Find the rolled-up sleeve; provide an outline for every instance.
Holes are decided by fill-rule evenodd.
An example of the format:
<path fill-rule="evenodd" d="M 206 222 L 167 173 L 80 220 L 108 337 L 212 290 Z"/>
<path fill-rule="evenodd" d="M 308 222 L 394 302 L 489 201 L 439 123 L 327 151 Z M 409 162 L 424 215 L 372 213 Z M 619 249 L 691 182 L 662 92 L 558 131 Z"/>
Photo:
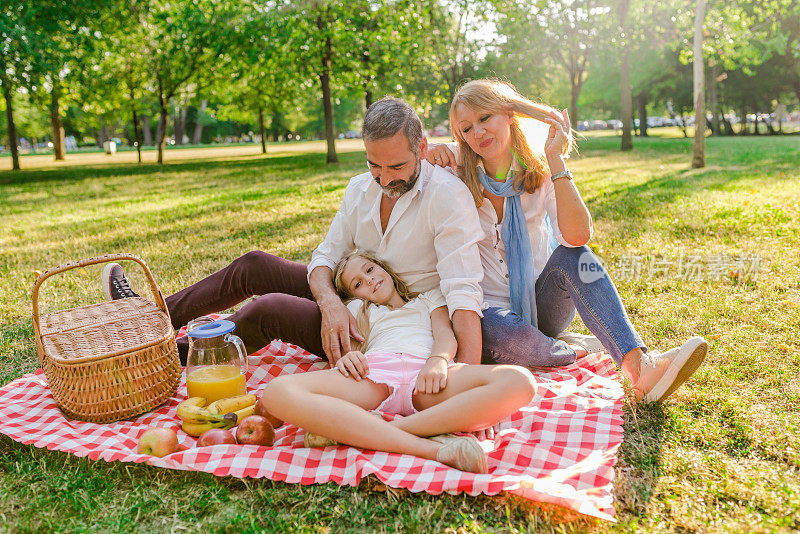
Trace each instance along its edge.
<path fill-rule="evenodd" d="M 440 278 L 440 288 L 446 300 L 450 316 L 458 309 L 474 311 L 482 317 L 482 307 L 483 295 L 480 283 L 484 276 L 477 244 L 483 236 L 473 198 L 465 185 L 448 174 L 443 179 L 441 174 L 435 178 L 436 195 L 433 195 L 431 207 L 431 221 L 437 260 L 436 268 Z"/>
<path fill-rule="evenodd" d="M 327 266 L 333 270 L 341 258 L 355 248 L 353 233 L 348 220 L 348 192 L 346 191 L 342 203 L 331 224 L 327 234 L 323 242 L 313 251 L 311 261 L 308 265 L 308 270 L 307 277 L 316 267 L 323 266 Z"/>

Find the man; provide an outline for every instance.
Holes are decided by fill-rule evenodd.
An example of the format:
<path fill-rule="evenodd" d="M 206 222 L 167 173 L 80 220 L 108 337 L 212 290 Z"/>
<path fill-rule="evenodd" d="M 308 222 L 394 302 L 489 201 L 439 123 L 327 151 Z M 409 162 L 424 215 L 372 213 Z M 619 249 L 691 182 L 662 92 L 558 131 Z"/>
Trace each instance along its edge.
<path fill-rule="evenodd" d="M 420 119 L 411 107 L 402 100 L 387 97 L 376 102 L 366 111 L 362 133 L 370 172 L 351 178 L 340 207 L 322 244 L 315 250 L 308 266 L 257 251 L 245 254 L 226 267 L 195 284 L 165 299 L 176 330 L 198 316 L 225 310 L 252 296 L 258 296 L 228 318 L 238 325 L 236 331 L 251 353 L 278 338 L 302 347 L 317 355 L 325 354 L 333 364 L 350 350 L 350 337 L 363 341 L 354 318 L 333 289 L 332 270 L 339 259 L 355 248 L 371 253 L 387 262 L 406 280 L 412 290 L 420 292 L 439 286 L 446 299 L 458 345 L 457 361 L 476 364 L 481 361 L 481 335 L 480 324 L 482 293 L 479 285 L 483 275 L 477 244 L 482 235 L 472 197 L 464 184 L 442 168 L 433 166 L 424 160 L 427 148 Z M 135 296 L 121 267 L 110 263 L 104 271 L 103 286 L 108 299 Z M 188 343 L 183 337 L 179 342 L 179 351 L 185 364 Z"/>

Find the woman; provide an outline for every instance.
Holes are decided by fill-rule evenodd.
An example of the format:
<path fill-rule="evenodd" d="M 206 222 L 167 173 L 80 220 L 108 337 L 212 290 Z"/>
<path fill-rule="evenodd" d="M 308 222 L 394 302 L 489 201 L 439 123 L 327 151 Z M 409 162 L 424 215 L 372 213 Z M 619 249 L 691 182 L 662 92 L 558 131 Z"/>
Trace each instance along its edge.
<path fill-rule="evenodd" d="M 485 236 L 479 244 L 484 272 L 484 316 L 482 321 L 485 358 L 500 363 L 547 366 L 568 364 L 578 356 L 574 348 L 555 338 L 569 326 L 576 312 L 631 381 L 637 399 L 657 402 L 667 397 L 700 366 L 708 349 L 705 340 L 695 336 L 681 346 L 661 354 L 650 353 L 630 322 L 613 282 L 586 244 L 593 234 L 592 218 L 564 161 L 575 145 L 567 110 L 560 112 L 523 97 L 512 85 L 495 79 L 473 80 L 460 88 L 450 106 L 450 124 L 456 144 L 430 145 L 426 157 L 430 163 L 454 168 L 473 194 Z M 527 116 L 550 125 L 543 153 L 534 152 L 519 122 Z M 559 245 L 553 250 L 549 245 L 550 229 Z"/>

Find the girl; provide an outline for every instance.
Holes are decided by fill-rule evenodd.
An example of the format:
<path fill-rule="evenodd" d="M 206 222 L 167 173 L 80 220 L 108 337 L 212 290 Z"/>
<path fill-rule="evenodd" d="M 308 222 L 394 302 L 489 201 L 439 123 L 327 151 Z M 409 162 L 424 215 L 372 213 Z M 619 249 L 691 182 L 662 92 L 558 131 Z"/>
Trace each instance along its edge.
<path fill-rule="evenodd" d="M 592 334 L 597 337 L 632 383 L 637 398 L 655 402 L 666 398 L 698 368 L 707 353 L 707 344 L 701 337 L 693 337 L 682 346 L 661 354 L 649 353 L 630 321 L 614 285 L 598 259 L 586 245 L 593 233 L 592 218 L 564 162 L 575 144 L 567 111 L 560 112 L 523 97 L 512 85 L 498 80 L 487 79 L 470 81 L 459 89 L 450 106 L 450 123 L 456 144 L 430 145 L 426 156 L 429 163 L 453 167 L 472 192 L 485 236 L 479 245 L 484 273 L 482 284 L 485 297 L 482 325 L 485 361 L 531 365 L 563 365 L 576 360 L 576 350 L 555 338 L 567 328 L 577 311 Z M 521 118 L 532 118 L 550 125 L 543 153 L 533 150 L 521 128 Z M 558 247 L 549 246 L 550 224 Z"/>
<path fill-rule="evenodd" d="M 410 454 L 438 461 L 460 470 L 487 473 L 487 458 L 474 435 L 456 436 L 447 433 L 484 429 L 496 424 L 532 400 L 536 390 L 534 377 L 526 369 L 514 366 L 474 366 L 452 363 L 457 347 L 444 298 L 438 288 L 415 296 L 387 264 L 367 254 L 356 252 L 342 258 L 334 272 L 334 285 L 356 317 L 365 340 L 360 351 L 351 351 L 338 361 L 335 369 L 277 377 L 268 383 L 260 401 L 271 415 L 306 429 L 306 445 L 322 444 L 318 436 L 329 438 L 328 444 L 341 443 L 367 449 Z M 368 413 L 377 409 L 405 416 L 389 422 Z"/>

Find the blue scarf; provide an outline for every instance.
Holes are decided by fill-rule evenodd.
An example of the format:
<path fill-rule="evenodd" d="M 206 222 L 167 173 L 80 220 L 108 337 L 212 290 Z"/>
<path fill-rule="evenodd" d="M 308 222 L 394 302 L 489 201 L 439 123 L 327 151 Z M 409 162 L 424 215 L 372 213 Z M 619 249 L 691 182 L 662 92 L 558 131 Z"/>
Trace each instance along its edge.
<path fill-rule="evenodd" d="M 482 184 L 486 190 L 495 195 L 505 198 L 505 206 L 503 222 L 501 227 L 500 236 L 506 248 L 506 256 L 510 286 L 510 296 L 512 311 L 519 315 L 524 321 L 532 326 L 537 327 L 537 316 L 533 260 L 528 229 L 525 214 L 522 208 L 520 196 L 525 189 L 518 191 L 514 189 L 514 173 L 509 171 L 505 181 L 499 182 L 488 178 L 484 170 L 478 167 L 477 171 Z"/>

